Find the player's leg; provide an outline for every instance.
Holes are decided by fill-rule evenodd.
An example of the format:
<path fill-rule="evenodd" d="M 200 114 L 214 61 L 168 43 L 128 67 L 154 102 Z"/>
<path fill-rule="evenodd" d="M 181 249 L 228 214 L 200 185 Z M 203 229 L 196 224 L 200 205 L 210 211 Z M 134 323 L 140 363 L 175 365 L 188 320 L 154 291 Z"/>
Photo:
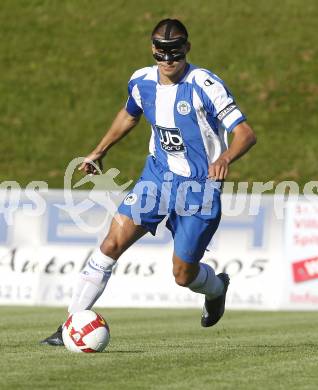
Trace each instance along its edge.
<path fill-rule="evenodd" d="M 103 292 L 112 273 L 112 269 L 120 255 L 147 232 L 146 228 L 135 224 L 132 219 L 122 214 L 120 224 L 113 218 L 109 232 L 100 247 L 96 249 L 88 260 L 87 264 L 79 275 L 68 310 L 70 313 L 91 308 Z M 60 346 L 64 345 L 62 337 L 62 324 L 52 335 L 41 341 L 41 344 L 56 346 Z"/>
<path fill-rule="evenodd" d="M 162 183 L 164 179 L 164 173 L 157 169 L 154 159 L 150 156 L 147 160 L 140 179 L 118 208 L 122 221 L 121 225 L 114 219 L 112 222 L 109 233 L 99 248 L 95 250 L 79 277 L 71 301 L 69 308 L 70 313 L 85 309 L 90 309 L 103 292 L 110 277 L 115 263 L 122 253 L 132 245 L 136 241 L 149 231 L 154 235 L 158 224 L 162 221 L 164 215 L 158 212 L 160 201 L 160 191 Z M 58 331 L 47 339 L 43 340 L 43 344 L 58 345 L 64 345 L 61 336 L 62 327 L 59 327 Z"/>
<path fill-rule="evenodd" d="M 155 234 L 157 226 L 165 216 L 158 213 L 160 197 L 160 190 L 164 173 L 157 170 L 153 159 L 150 156 L 147 161 L 141 177 L 132 190 L 126 197 L 117 210 L 123 222 L 120 224 L 113 220 L 109 233 L 101 245 L 92 255 L 84 269 L 80 275 L 74 290 L 69 309 L 70 313 L 85 309 L 91 308 L 103 292 L 110 277 L 115 263 L 122 253 L 147 232 Z M 43 341 L 44 344 L 57 345 L 63 345 L 63 341 L 61 335 L 63 327 L 59 327 L 58 331 Z"/>
<path fill-rule="evenodd" d="M 108 234 L 100 247 L 95 250 L 79 277 L 69 308 L 69 313 L 73 313 L 77 311 L 91 308 L 103 292 L 110 277 L 114 266 L 117 260 L 126 249 L 127 249 L 136 241 L 149 231 L 154 234 L 159 223 L 164 217 L 164 215 L 158 215 L 159 200 L 160 200 L 159 194 L 162 178 L 157 176 L 153 159 L 148 158 L 140 180 L 136 184 L 133 189 L 126 197 L 119 207 L 118 212 L 121 220 L 119 224 L 115 218 L 113 220 Z"/>
<path fill-rule="evenodd" d="M 174 237 L 173 273 L 177 284 L 190 288 L 192 291 L 205 295 L 205 302 L 201 319 L 201 325 L 205 327 L 211 326 L 217 323 L 224 313 L 225 299 L 229 281 L 228 275 L 223 273 L 216 275 L 212 267 L 204 263 L 200 263 L 206 249 L 219 225 L 221 214 L 220 193 L 216 192 L 213 198 L 213 205 L 210 216 L 201 215 L 200 212 L 191 216 L 180 216 L 175 212 L 171 214 L 166 225 L 171 231 Z"/>
<path fill-rule="evenodd" d="M 112 273 L 113 268 L 121 254 L 148 231 L 143 227 L 135 224 L 132 219 L 124 215 L 120 215 L 120 224 L 114 217 L 109 232 L 100 246 L 92 254 L 83 270 L 79 275 L 68 310 L 70 314 L 81 310 L 90 309 L 102 294 Z"/>
<path fill-rule="evenodd" d="M 175 252 L 173 258 L 173 273 L 177 284 L 184 287 L 187 287 L 194 292 L 206 295 L 201 318 L 201 325 L 204 327 L 209 327 L 215 325 L 220 320 L 224 313 L 225 307 L 225 302 L 226 294 L 229 283 L 229 277 L 227 274 L 223 273 L 216 275 L 212 267 L 205 263 L 196 262 L 196 260 L 190 263 L 188 257 L 186 262 L 180 258 Z"/>
<path fill-rule="evenodd" d="M 192 291 L 203 294 L 209 299 L 213 299 L 221 295 L 224 289 L 224 285 L 222 281 L 215 273 L 212 267 L 207 264 L 198 262 L 187 262 L 183 260 L 174 252 L 173 259 L 173 274 L 175 278 L 176 283 L 181 286 L 190 288 Z"/>

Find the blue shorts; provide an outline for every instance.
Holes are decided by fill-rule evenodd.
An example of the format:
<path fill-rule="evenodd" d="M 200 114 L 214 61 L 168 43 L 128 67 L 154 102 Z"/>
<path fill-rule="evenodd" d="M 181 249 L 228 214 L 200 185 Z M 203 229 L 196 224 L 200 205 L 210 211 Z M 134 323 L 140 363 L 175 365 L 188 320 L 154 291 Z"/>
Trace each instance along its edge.
<path fill-rule="evenodd" d="M 128 194 L 118 208 L 118 212 L 134 220 L 135 224 L 143 226 L 155 236 L 158 224 L 168 215 L 166 226 L 171 231 L 174 241 L 174 253 L 185 262 L 192 263 L 200 261 L 219 224 L 221 216 L 221 183 L 207 179 L 201 181 L 180 176 L 164 169 L 152 156 L 148 156 L 143 172 L 133 189 Z"/>

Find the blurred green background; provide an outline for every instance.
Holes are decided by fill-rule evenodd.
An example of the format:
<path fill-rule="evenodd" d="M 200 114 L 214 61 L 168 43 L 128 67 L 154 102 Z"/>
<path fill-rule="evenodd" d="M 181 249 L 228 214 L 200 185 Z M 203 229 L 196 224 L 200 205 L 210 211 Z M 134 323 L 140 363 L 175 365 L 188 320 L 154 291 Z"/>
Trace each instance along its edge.
<path fill-rule="evenodd" d="M 162 18 L 179 17 L 188 28 L 192 47 L 188 61 L 211 70 L 226 81 L 258 136 L 258 144 L 248 155 L 232 166 L 229 179 L 246 181 L 295 180 L 300 184 L 317 179 L 318 121 L 317 109 L 318 97 L 317 36 L 318 0 L 258 0 L 236 1 L 232 0 L 160 1 L 138 0 L 134 1 L 114 0 L 1 0 L 0 5 L 0 135 L 0 180 L 17 180 L 24 186 L 32 180 L 46 180 L 51 188 L 62 188 L 65 168 L 70 160 L 78 156 L 85 156 L 99 141 L 118 110 L 125 104 L 127 93 L 127 82 L 134 70 L 152 64 L 149 35 L 155 24 Z M 144 120 L 136 129 L 109 153 L 105 162 L 106 167 L 116 167 L 121 170 L 120 181 L 138 177 L 148 150 L 149 126 Z"/>

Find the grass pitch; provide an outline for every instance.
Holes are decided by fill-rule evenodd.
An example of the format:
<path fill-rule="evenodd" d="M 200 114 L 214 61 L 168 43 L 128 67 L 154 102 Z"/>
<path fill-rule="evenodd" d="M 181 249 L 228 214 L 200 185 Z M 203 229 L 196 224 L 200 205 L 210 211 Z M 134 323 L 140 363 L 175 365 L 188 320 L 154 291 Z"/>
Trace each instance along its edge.
<path fill-rule="evenodd" d="M 227 82 L 258 137 L 257 147 L 231 167 L 229 180 L 251 181 L 294 180 L 303 185 L 317 176 L 317 160 L 318 138 L 316 134 L 318 123 L 317 107 L 318 103 L 318 61 L 317 30 L 318 0 L 258 0 L 208 0 L 160 0 L 111 1 L 91 0 L 1 0 L 0 5 L 0 132 L 2 136 L 0 146 L 0 180 L 16 180 L 24 186 L 32 180 L 46 180 L 51 188 L 62 188 L 65 168 L 74 157 L 87 155 L 99 140 L 115 114 L 125 103 L 127 95 L 127 81 L 135 69 L 153 64 L 150 48 L 150 31 L 161 18 L 179 17 L 188 27 L 192 44 L 189 61 L 212 70 Z M 144 120 L 105 158 L 105 168 L 116 167 L 121 171 L 120 178 L 124 181 L 138 177 L 146 156 L 150 134 L 149 125 Z"/>
<path fill-rule="evenodd" d="M 317 324 L 317 313 L 281 312 L 245 312 L 227 311 L 222 321 L 214 328 L 204 329 L 199 326 L 200 310 L 188 310 L 104 309 L 99 310 L 108 320 L 111 330 L 111 342 L 105 353 L 97 354 L 73 354 L 62 348 L 40 346 L 38 342 L 56 328 L 58 324 L 64 320 L 65 310 L 48 308 L 32 308 L 0 307 L 0 346 L 1 350 L 0 365 L 0 389 L 161 389 L 281 389 L 298 390 L 317 389 L 318 377 L 317 366 L 318 362 L 317 347 L 318 343 Z"/>

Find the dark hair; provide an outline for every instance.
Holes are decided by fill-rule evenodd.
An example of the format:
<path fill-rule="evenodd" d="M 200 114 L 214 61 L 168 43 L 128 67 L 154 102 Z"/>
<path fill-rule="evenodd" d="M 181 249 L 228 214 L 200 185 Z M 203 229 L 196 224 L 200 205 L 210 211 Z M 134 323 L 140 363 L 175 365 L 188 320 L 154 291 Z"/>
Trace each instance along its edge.
<path fill-rule="evenodd" d="M 167 31 L 169 36 L 179 34 L 185 37 L 186 38 L 188 38 L 188 33 L 186 28 L 183 24 L 182 22 L 177 19 L 171 19 L 167 18 L 169 19 L 164 19 L 159 22 L 154 28 L 152 32 L 151 37 L 158 33 L 164 36 L 166 36 L 165 35 Z"/>

